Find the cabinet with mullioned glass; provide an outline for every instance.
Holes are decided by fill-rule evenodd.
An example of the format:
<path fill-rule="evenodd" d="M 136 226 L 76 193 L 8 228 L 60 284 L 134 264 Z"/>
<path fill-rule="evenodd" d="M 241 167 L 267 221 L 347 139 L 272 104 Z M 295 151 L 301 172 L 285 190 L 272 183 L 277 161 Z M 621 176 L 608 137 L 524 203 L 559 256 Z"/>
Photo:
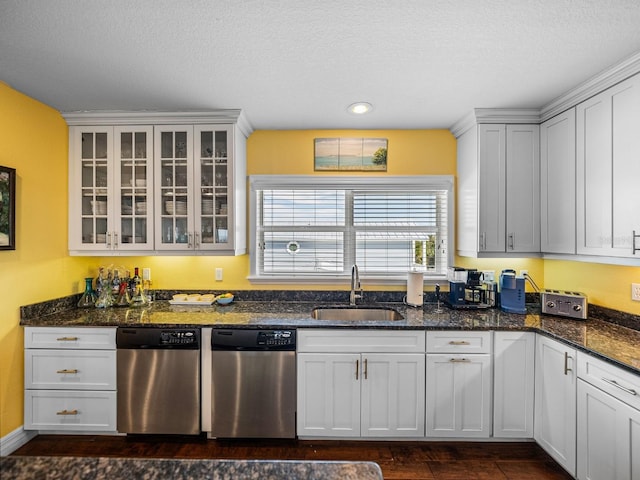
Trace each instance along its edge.
<path fill-rule="evenodd" d="M 156 196 L 156 248 L 160 250 L 195 251 L 236 251 L 239 244 L 244 243 L 244 235 L 239 235 L 234 216 L 237 206 L 234 201 L 238 189 L 244 191 L 244 169 L 234 159 L 233 127 L 223 125 L 168 125 L 156 128 L 155 137 L 156 153 L 156 183 L 159 187 Z"/>
<path fill-rule="evenodd" d="M 92 255 L 183 254 L 238 255 L 246 253 L 246 139 L 250 131 L 239 110 L 226 110 L 218 112 L 137 113 L 131 112 L 109 114 L 94 112 L 66 114 L 65 118 L 70 127 L 69 251 L 73 255 Z"/>
<path fill-rule="evenodd" d="M 151 215 L 153 154 L 152 137 L 152 127 L 129 126 L 76 126 L 70 128 L 69 248 L 71 253 L 86 254 L 114 254 L 138 251 L 147 251 L 153 248 L 153 224 Z"/>

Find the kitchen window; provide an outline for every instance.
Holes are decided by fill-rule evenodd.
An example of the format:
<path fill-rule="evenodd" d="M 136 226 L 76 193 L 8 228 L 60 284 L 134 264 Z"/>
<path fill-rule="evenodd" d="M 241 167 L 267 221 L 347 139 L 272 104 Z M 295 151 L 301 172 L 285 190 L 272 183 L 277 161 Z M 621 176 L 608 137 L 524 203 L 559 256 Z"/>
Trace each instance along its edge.
<path fill-rule="evenodd" d="M 297 282 L 322 283 L 350 277 L 352 264 L 357 264 L 362 278 L 388 283 L 406 281 L 408 271 L 422 271 L 426 280 L 444 280 L 452 248 L 453 177 L 449 176 L 397 176 L 378 178 L 331 176 L 290 176 L 260 175 L 250 177 L 251 215 L 250 280 L 256 282 Z"/>

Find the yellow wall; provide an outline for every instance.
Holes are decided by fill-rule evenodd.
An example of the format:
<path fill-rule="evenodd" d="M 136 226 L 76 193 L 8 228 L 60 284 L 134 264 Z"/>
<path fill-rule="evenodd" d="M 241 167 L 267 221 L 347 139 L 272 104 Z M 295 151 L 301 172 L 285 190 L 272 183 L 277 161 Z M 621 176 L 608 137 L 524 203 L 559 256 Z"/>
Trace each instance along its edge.
<path fill-rule="evenodd" d="M 99 265 L 122 265 L 131 269 L 136 266 L 152 268 L 153 288 L 166 289 L 204 289 L 227 290 L 260 289 L 348 289 L 348 284 L 342 286 L 252 285 L 246 280 L 249 270 L 248 256 L 230 257 L 68 257 L 67 249 L 67 127 L 59 113 L 0 83 L 0 165 L 17 168 L 17 250 L 0 252 L 0 427 L 1 438 L 23 424 L 23 337 L 19 322 L 19 306 L 68 295 L 82 291 L 84 276 L 95 275 Z M 317 137 L 383 137 L 389 140 L 388 172 L 384 173 L 362 173 L 371 176 L 400 175 L 455 174 L 456 141 L 448 130 L 399 130 L 365 131 L 323 130 L 319 131 L 256 131 L 248 139 L 248 174 L 313 174 L 313 139 Z M 631 281 L 640 282 L 640 268 L 532 259 L 501 260 L 456 258 L 456 265 L 500 272 L 503 268 L 527 269 L 541 287 L 581 290 L 588 294 L 591 303 L 640 314 L 640 303 L 629 301 Z M 224 268 L 224 281 L 215 283 L 214 271 L 218 267 Z M 366 289 L 401 289 L 405 287 L 365 285 Z M 340 175 L 335 172 L 321 175 Z"/>
<path fill-rule="evenodd" d="M 67 126 L 58 112 L 21 94 L 0 82 L 0 165 L 15 168 L 17 176 L 16 203 L 16 251 L 0 251 L 0 438 L 23 425 L 23 332 L 19 324 L 19 306 L 72 294 L 76 278 L 82 278 L 87 270 L 85 259 L 72 259 L 67 254 Z"/>
<path fill-rule="evenodd" d="M 456 175 L 456 140 L 448 130 L 400 130 L 358 131 L 336 130 L 301 130 L 297 131 L 256 131 L 249 137 L 247 145 L 247 174 L 345 175 L 337 172 L 314 173 L 314 137 L 376 137 L 388 139 L 388 172 L 359 173 L 372 176 L 445 174 Z M 153 288 L 166 289 L 201 289 L 228 290 L 259 289 L 303 289 L 307 290 L 348 289 L 347 280 L 342 286 L 328 285 L 306 285 L 302 287 L 295 284 L 273 285 L 252 285 L 247 279 L 249 272 L 249 255 L 234 257 L 152 257 L 94 258 L 95 265 L 123 264 L 130 269 L 136 266 L 152 268 Z M 214 274 L 217 267 L 223 268 L 223 282 L 215 282 Z M 405 287 L 365 285 L 365 289 L 372 290 L 381 288 L 400 289 Z M 355 171 L 347 175 L 358 175 Z"/>
<path fill-rule="evenodd" d="M 640 283 L 640 267 L 622 266 L 554 260 L 545 260 L 544 265 L 544 282 L 545 288 L 572 290 L 576 290 L 587 294 L 589 303 L 615 309 L 640 316 L 640 302 L 631 300 L 631 283 Z"/>

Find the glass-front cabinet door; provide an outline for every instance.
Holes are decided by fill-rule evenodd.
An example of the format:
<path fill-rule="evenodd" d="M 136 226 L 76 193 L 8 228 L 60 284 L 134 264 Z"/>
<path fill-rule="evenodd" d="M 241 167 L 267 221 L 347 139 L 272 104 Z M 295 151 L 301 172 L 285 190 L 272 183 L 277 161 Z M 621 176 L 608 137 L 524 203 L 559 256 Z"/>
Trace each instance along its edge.
<path fill-rule="evenodd" d="M 155 128 L 155 182 L 157 187 L 156 200 L 156 220 L 155 245 L 157 250 L 186 250 L 193 249 L 195 243 L 194 234 L 193 199 L 190 193 L 193 188 L 193 127 L 188 125 L 162 126 Z"/>
<path fill-rule="evenodd" d="M 120 250 L 148 250 L 152 248 L 152 222 L 148 213 L 153 209 L 150 203 L 152 188 L 152 127 L 75 127 L 70 130 L 70 251 L 115 253 Z"/>
<path fill-rule="evenodd" d="M 70 130 L 70 148 L 71 152 L 69 169 L 71 178 L 69 202 L 71 215 L 69 220 L 70 230 L 69 235 L 71 248 L 76 250 L 91 251 L 99 251 L 111 248 L 113 224 L 111 215 L 113 210 L 112 190 L 113 186 L 113 148 L 112 144 L 113 134 L 113 127 L 89 127 Z"/>
<path fill-rule="evenodd" d="M 194 150 L 196 155 L 194 174 L 197 187 L 194 191 L 195 223 L 195 248 L 199 250 L 217 250 L 227 248 L 232 239 L 233 228 L 229 229 L 231 216 L 233 188 L 233 169 L 230 161 L 233 157 L 231 137 L 233 133 L 231 127 L 202 125 L 194 128 L 195 145 Z"/>
<path fill-rule="evenodd" d="M 153 127 L 117 127 L 114 132 L 115 148 L 115 179 L 116 191 L 114 197 L 116 217 L 115 233 L 113 241 L 115 249 L 124 250 L 145 250 L 153 248 L 153 240 Z"/>

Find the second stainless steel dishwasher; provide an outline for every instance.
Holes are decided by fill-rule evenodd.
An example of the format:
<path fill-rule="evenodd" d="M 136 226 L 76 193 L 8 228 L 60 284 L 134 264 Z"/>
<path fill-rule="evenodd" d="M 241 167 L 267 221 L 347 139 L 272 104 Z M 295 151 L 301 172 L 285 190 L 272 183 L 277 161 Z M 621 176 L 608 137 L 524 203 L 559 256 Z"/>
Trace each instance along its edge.
<path fill-rule="evenodd" d="M 212 410 L 212 436 L 222 438 L 295 438 L 296 420 L 296 365 L 295 360 L 296 334 L 294 330 L 240 329 L 213 329 L 212 334 L 212 352 L 211 356 L 212 370 L 212 392 L 211 396 Z"/>

